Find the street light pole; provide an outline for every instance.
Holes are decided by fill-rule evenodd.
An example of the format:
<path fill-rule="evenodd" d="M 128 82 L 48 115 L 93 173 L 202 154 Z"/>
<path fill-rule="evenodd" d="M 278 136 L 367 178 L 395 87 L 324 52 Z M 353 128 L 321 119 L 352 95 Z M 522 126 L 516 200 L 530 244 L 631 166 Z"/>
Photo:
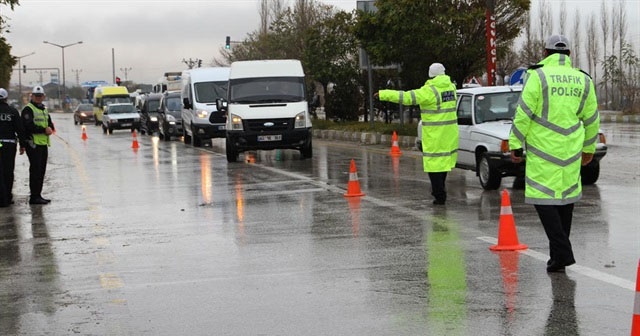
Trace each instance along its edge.
<path fill-rule="evenodd" d="M 21 107 L 23 103 L 22 98 L 22 93 L 21 78 L 21 74 L 23 70 L 21 64 L 21 59 L 28 56 L 36 54 L 34 53 L 36 52 L 32 52 L 30 53 L 22 56 L 14 57 L 18 59 L 18 65 L 19 85 L 19 91 L 18 89 L 19 103 Z"/>
<path fill-rule="evenodd" d="M 78 44 L 82 44 L 83 42 L 84 41 L 80 41 L 73 43 L 65 45 L 61 45 L 54 43 L 46 41 L 43 41 L 43 43 L 52 45 L 61 48 L 62 52 L 62 76 L 63 80 L 62 87 L 62 96 L 66 95 L 66 91 L 65 84 L 66 86 L 65 75 L 65 67 L 64 48 L 72 46 Z M 61 98 L 60 96 L 59 99 Z"/>

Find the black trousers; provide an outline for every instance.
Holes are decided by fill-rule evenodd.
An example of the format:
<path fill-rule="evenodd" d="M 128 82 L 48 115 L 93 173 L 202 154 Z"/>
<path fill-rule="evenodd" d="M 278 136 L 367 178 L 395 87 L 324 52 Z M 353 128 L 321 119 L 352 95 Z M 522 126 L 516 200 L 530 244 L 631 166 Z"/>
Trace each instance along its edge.
<path fill-rule="evenodd" d="M 29 179 L 30 195 L 32 199 L 41 197 L 48 156 L 48 146 L 44 145 L 35 145 L 35 148 L 26 145 L 26 152 L 30 163 L 29 172 Z"/>
<path fill-rule="evenodd" d="M 9 203 L 13 200 L 12 190 L 14 179 L 15 159 L 17 151 L 17 144 L 14 142 L 2 142 L 2 147 L 0 147 L 0 153 L 1 161 L 0 165 L 2 172 L 2 181 L 4 185 L 3 194 L 0 199 L 0 201 L 5 201 Z"/>
<path fill-rule="evenodd" d="M 569 238 L 570 234 L 574 204 L 561 205 L 563 206 L 551 205 L 534 205 L 549 241 L 550 254 L 551 260 L 556 260 L 565 263 L 574 263 L 575 261 L 570 240 Z"/>
<path fill-rule="evenodd" d="M 432 187 L 432 191 L 431 195 L 438 201 L 446 201 L 446 193 L 445 184 L 446 180 L 447 172 L 430 172 L 428 173 L 431 183 Z"/>

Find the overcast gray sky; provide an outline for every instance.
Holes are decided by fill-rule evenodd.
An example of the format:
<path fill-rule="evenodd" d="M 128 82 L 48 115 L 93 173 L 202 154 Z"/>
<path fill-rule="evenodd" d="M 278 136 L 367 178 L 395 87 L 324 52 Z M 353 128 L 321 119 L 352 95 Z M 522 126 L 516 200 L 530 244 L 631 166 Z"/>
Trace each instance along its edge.
<path fill-rule="evenodd" d="M 182 59 L 203 59 L 203 65 L 208 65 L 214 57 L 219 57 L 218 50 L 224 45 L 225 36 L 229 35 L 234 40 L 242 40 L 249 33 L 256 30 L 259 22 L 258 7 L 259 0 L 21 0 L 19 5 L 12 12 L 6 6 L 0 6 L 0 13 L 9 19 L 10 33 L 5 35 L 12 48 L 12 55 L 20 56 L 35 52 L 35 54 L 21 59 L 21 64 L 31 68 L 59 68 L 62 72 L 62 49 L 42 42 L 47 41 L 64 46 L 83 40 L 83 44 L 70 46 L 64 49 L 67 86 L 76 85 L 76 69 L 80 82 L 96 80 L 112 81 L 112 48 L 115 56 L 115 74 L 124 80 L 125 76 L 135 82 L 151 84 L 165 72 L 187 69 Z M 640 39 L 640 0 L 625 0 L 629 25 L 627 36 L 638 47 Z M 569 20 L 579 5 L 586 12 L 594 10 L 599 12 L 601 0 L 566 0 Z M 325 0 L 321 2 L 350 11 L 356 7 L 356 0 Z M 39 77 L 34 70 L 22 75 L 22 82 L 26 85 L 39 83 Z M 15 72 L 11 82 L 17 83 L 18 77 Z M 44 77 L 44 83 L 49 82 L 48 71 Z M 553 6 L 560 0 L 548 0 Z M 534 8 L 537 1 L 531 0 Z"/>

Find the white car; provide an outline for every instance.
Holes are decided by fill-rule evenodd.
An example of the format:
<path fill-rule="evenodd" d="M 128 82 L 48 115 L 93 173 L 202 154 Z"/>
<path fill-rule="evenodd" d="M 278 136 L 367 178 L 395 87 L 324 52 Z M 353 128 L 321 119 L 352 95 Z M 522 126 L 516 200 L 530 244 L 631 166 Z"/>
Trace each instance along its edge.
<path fill-rule="evenodd" d="M 459 133 L 459 147 L 456 167 L 475 171 L 484 190 L 495 190 L 499 188 L 502 178 L 508 176 L 523 177 L 524 173 L 525 163 L 515 164 L 511 162 L 508 140 L 517 103 L 523 86 L 491 86 L 489 87 L 478 87 L 458 90 L 457 110 Z M 581 168 L 582 185 L 587 185 L 595 183 L 599 176 L 599 160 L 605 156 L 607 149 L 605 136 L 600 131 L 594 159 L 590 164 Z M 422 122 L 418 123 L 416 147 L 422 151 L 421 140 Z"/>
<path fill-rule="evenodd" d="M 135 130 L 140 131 L 140 115 L 132 103 L 115 103 L 107 105 L 107 106 L 103 113 L 102 124 L 103 133 L 107 133 L 112 134 L 114 129 L 130 129 L 132 133 Z"/>

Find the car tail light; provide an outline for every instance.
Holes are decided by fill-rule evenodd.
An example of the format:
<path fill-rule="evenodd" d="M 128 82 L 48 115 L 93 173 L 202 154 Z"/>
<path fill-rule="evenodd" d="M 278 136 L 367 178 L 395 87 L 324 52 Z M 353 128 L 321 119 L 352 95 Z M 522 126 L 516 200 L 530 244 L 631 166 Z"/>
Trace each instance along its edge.
<path fill-rule="evenodd" d="M 506 153 L 510 152 L 509 147 L 509 145 L 508 140 L 502 140 L 500 146 L 501 152 Z"/>
<path fill-rule="evenodd" d="M 606 144 L 606 138 L 604 134 L 603 133 L 599 133 L 598 135 L 599 139 L 599 142 L 603 144 Z"/>

